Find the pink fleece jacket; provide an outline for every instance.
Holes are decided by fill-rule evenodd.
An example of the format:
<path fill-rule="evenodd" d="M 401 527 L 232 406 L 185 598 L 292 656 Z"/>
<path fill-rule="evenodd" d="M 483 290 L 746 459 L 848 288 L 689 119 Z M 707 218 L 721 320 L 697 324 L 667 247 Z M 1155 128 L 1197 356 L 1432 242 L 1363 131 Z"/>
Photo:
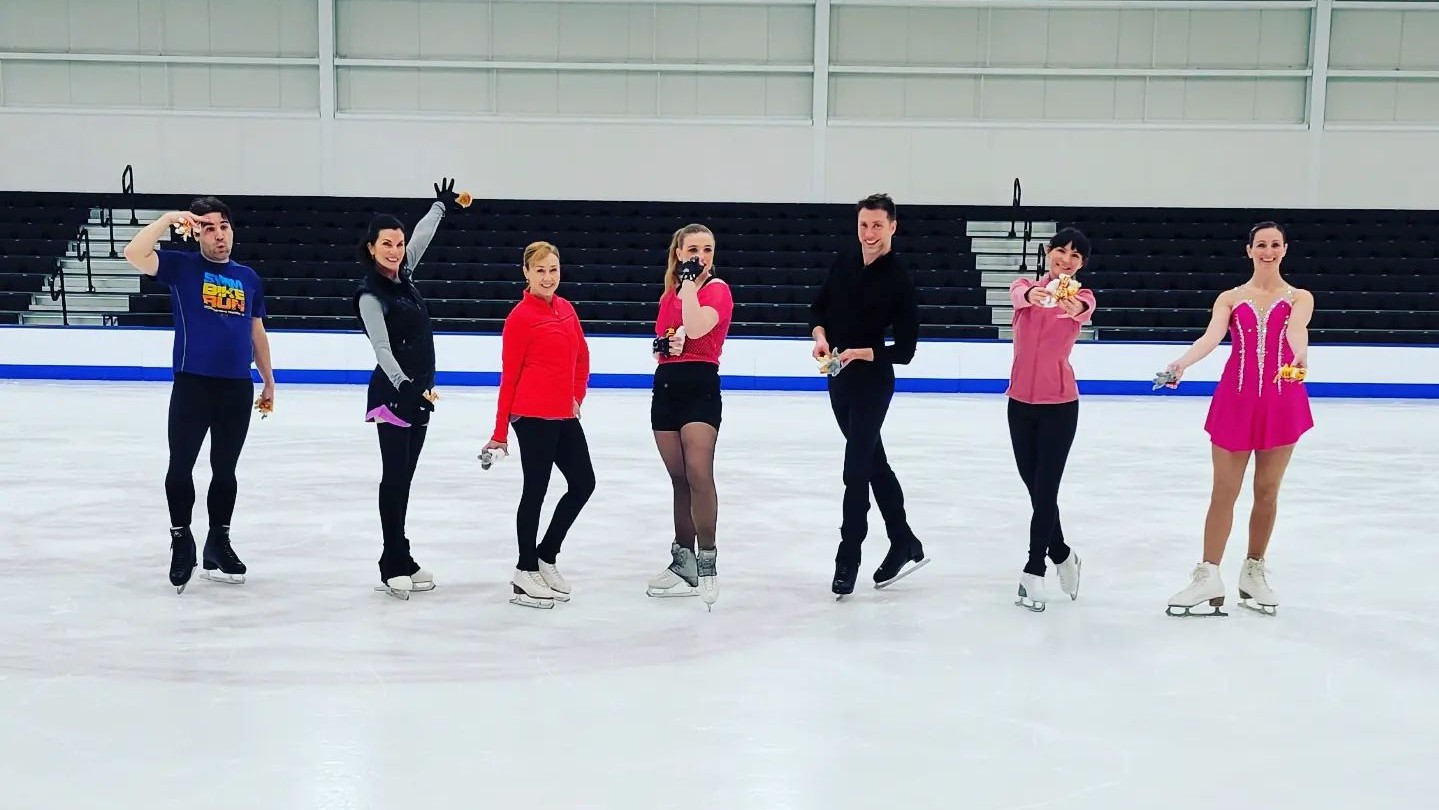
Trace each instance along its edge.
<path fill-rule="evenodd" d="M 1041 280 L 1019 278 L 1010 285 L 1010 295 L 1014 309 L 1012 320 L 1014 352 L 1007 397 L 1030 404 L 1056 404 L 1077 400 L 1079 395 L 1074 373 L 1069 358 L 1083 325 L 1090 321 L 1096 306 L 1095 295 L 1086 287 L 1082 287 L 1075 298 L 1086 305 L 1078 315 L 1070 316 L 1058 307 L 1051 308 L 1033 305 L 1026 299 L 1030 288 L 1047 285 L 1053 278 L 1047 274 Z"/>

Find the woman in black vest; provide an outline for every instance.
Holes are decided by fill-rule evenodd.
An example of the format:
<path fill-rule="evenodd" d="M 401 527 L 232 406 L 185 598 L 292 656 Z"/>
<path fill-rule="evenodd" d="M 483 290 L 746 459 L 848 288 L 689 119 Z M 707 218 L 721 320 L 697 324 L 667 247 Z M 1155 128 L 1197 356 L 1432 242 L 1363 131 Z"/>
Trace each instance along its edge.
<path fill-rule="evenodd" d="M 365 421 L 376 422 L 382 462 L 382 474 L 378 498 L 384 548 L 378 562 L 382 586 L 376 588 L 406 600 L 413 591 L 431 591 L 435 586 L 432 574 L 419 566 L 412 557 L 405 526 L 411 484 L 423 446 L 433 402 L 436 361 L 430 317 L 425 301 L 411 277 L 447 209 L 459 208 L 451 179 L 435 186 L 437 199 L 415 228 L 408 244 L 402 222 L 390 215 L 374 216 L 358 252 L 367 272 L 353 295 L 354 309 L 378 361 L 369 381 Z"/>

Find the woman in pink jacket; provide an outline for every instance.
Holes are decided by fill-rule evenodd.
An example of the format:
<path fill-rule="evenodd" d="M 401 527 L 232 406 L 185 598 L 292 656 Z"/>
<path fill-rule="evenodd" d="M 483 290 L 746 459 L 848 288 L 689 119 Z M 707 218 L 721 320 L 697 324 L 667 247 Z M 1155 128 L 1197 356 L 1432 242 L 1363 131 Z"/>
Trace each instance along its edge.
<path fill-rule="evenodd" d="M 1037 612 L 1044 610 L 1047 599 L 1045 589 L 1046 557 L 1055 564 L 1064 593 L 1077 600 L 1081 560 L 1064 541 L 1057 502 L 1060 483 L 1077 427 L 1079 393 L 1069 358 L 1083 325 L 1091 320 L 1096 304 L 1094 295 L 1076 279 L 1090 252 L 1089 239 L 1077 229 L 1063 228 L 1048 242 L 1047 273 L 1039 279 L 1019 278 L 1010 285 L 1014 353 L 1008 391 L 1008 425 L 1019 474 L 1029 492 L 1032 507 L 1028 559 L 1021 576 L 1016 604 Z"/>

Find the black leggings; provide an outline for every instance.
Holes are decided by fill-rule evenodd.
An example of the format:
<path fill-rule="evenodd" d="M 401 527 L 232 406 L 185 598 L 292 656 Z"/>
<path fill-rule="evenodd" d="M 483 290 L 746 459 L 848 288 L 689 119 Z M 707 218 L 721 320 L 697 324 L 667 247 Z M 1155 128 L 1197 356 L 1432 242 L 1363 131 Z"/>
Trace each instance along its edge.
<path fill-rule="evenodd" d="M 414 575 L 421 567 L 411 558 L 410 542 L 405 533 L 405 527 L 411 484 L 425 440 L 427 427 L 402 427 L 386 423 L 376 423 L 382 462 L 382 476 L 378 492 L 378 501 L 384 549 L 378 562 L 381 581 L 385 581 L 393 577 Z"/>
<path fill-rule="evenodd" d="M 172 527 L 187 527 L 191 523 L 195 495 L 193 470 L 207 433 L 210 437 L 211 481 L 207 498 L 209 527 L 229 526 L 233 515 L 238 488 L 236 469 L 248 432 L 254 387 L 250 379 L 209 377 L 180 372 L 175 374 L 168 411 L 168 439 L 170 458 L 164 485 Z"/>
<path fill-rule="evenodd" d="M 595 489 L 595 478 L 586 438 L 579 419 L 547 419 L 520 416 L 512 425 L 518 443 L 523 476 L 523 488 L 517 512 L 516 523 L 519 552 L 517 568 L 524 571 L 538 571 L 538 562 L 555 563 L 566 535 Z M 557 467 L 566 480 L 568 488 L 557 504 L 542 542 L 536 545 L 541 509 L 547 492 L 552 470 Z"/>
<path fill-rule="evenodd" d="M 1064 540 L 1059 514 L 1058 497 L 1061 479 L 1076 432 L 1079 404 L 1077 400 L 1065 403 L 1034 405 L 1010 399 L 1008 403 L 1008 422 L 1013 449 L 1019 473 L 1029 493 L 1032 508 L 1028 560 L 1023 571 L 1038 576 L 1045 576 L 1045 556 L 1056 564 L 1064 562 L 1071 552 Z"/>
<path fill-rule="evenodd" d="M 888 462 L 881 438 L 881 430 L 894 394 L 895 380 L 893 366 L 857 360 L 828 382 L 832 409 L 840 430 L 846 440 L 842 476 L 844 491 L 842 506 L 841 540 L 835 562 L 858 566 L 861 556 L 861 545 L 867 535 L 871 488 L 892 545 L 913 543 L 917 540 L 908 523 L 902 486 Z"/>

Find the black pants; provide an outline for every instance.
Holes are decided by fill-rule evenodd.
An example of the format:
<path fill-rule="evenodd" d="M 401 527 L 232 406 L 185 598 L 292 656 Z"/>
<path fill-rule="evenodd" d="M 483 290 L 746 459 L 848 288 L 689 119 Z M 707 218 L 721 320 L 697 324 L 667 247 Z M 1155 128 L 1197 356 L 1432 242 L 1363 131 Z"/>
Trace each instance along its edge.
<path fill-rule="evenodd" d="M 1056 564 L 1064 562 L 1071 552 L 1064 540 L 1058 506 L 1060 483 L 1077 428 L 1079 401 L 1056 404 L 1029 404 L 1010 399 L 1008 403 L 1008 422 L 1014 454 L 1020 476 L 1029 492 L 1032 510 L 1028 559 L 1024 572 L 1044 577 L 1046 556 Z"/>
<path fill-rule="evenodd" d="M 838 376 L 829 379 L 829 394 L 833 412 L 846 442 L 842 477 L 844 488 L 842 512 L 841 539 L 835 562 L 858 566 L 861 556 L 861 545 L 868 532 L 869 493 L 872 489 L 891 544 L 907 544 L 917 540 L 907 522 L 902 488 L 886 457 L 880 434 L 894 392 L 895 377 L 892 365 L 854 360 Z"/>
<path fill-rule="evenodd" d="M 523 474 L 523 488 L 517 512 L 516 522 L 519 553 L 517 569 L 537 572 L 539 560 L 554 565 L 566 535 L 595 489 L 595 478 L 586 438 L 578 418 L 560 420 L 520 417 L 512 425 L 518 443 Z M 557 504 L 542 542 L 536 544 L 541 510 L 548 488 L 552 469 L 557 467 L 566 480 L 568 488 Z"/>
<path fill-rule="evenodd" d="M 396 576 L 410 576 L 421 568 L 411 557 L 410 542 L 405 533 L 405 527 L 411 484 L 426 437 L 427 427 L 401 427 L 386 423 L 377 423 L 377 430 L 382 462 L 382 477 L 378 492 L 378 502 L 384 548 L 378 563 L 381 581 L 385 581 Z"/>
<path fill-rule="evenodd" d="M 232 519 L 237 493 L 236 468 L 248 433 L 255 386 L 250 379 L 209 377 L 180 372 L 174 375 L 168 415 L 169 464 L 165 480 L 165 487 L 171 526 L 186 527 L 191 523 L 195 495 L 193 470 L 207 433 L 210 437 L 211 481 L 207 498 L 209 527 L 228 526 Z"/>

